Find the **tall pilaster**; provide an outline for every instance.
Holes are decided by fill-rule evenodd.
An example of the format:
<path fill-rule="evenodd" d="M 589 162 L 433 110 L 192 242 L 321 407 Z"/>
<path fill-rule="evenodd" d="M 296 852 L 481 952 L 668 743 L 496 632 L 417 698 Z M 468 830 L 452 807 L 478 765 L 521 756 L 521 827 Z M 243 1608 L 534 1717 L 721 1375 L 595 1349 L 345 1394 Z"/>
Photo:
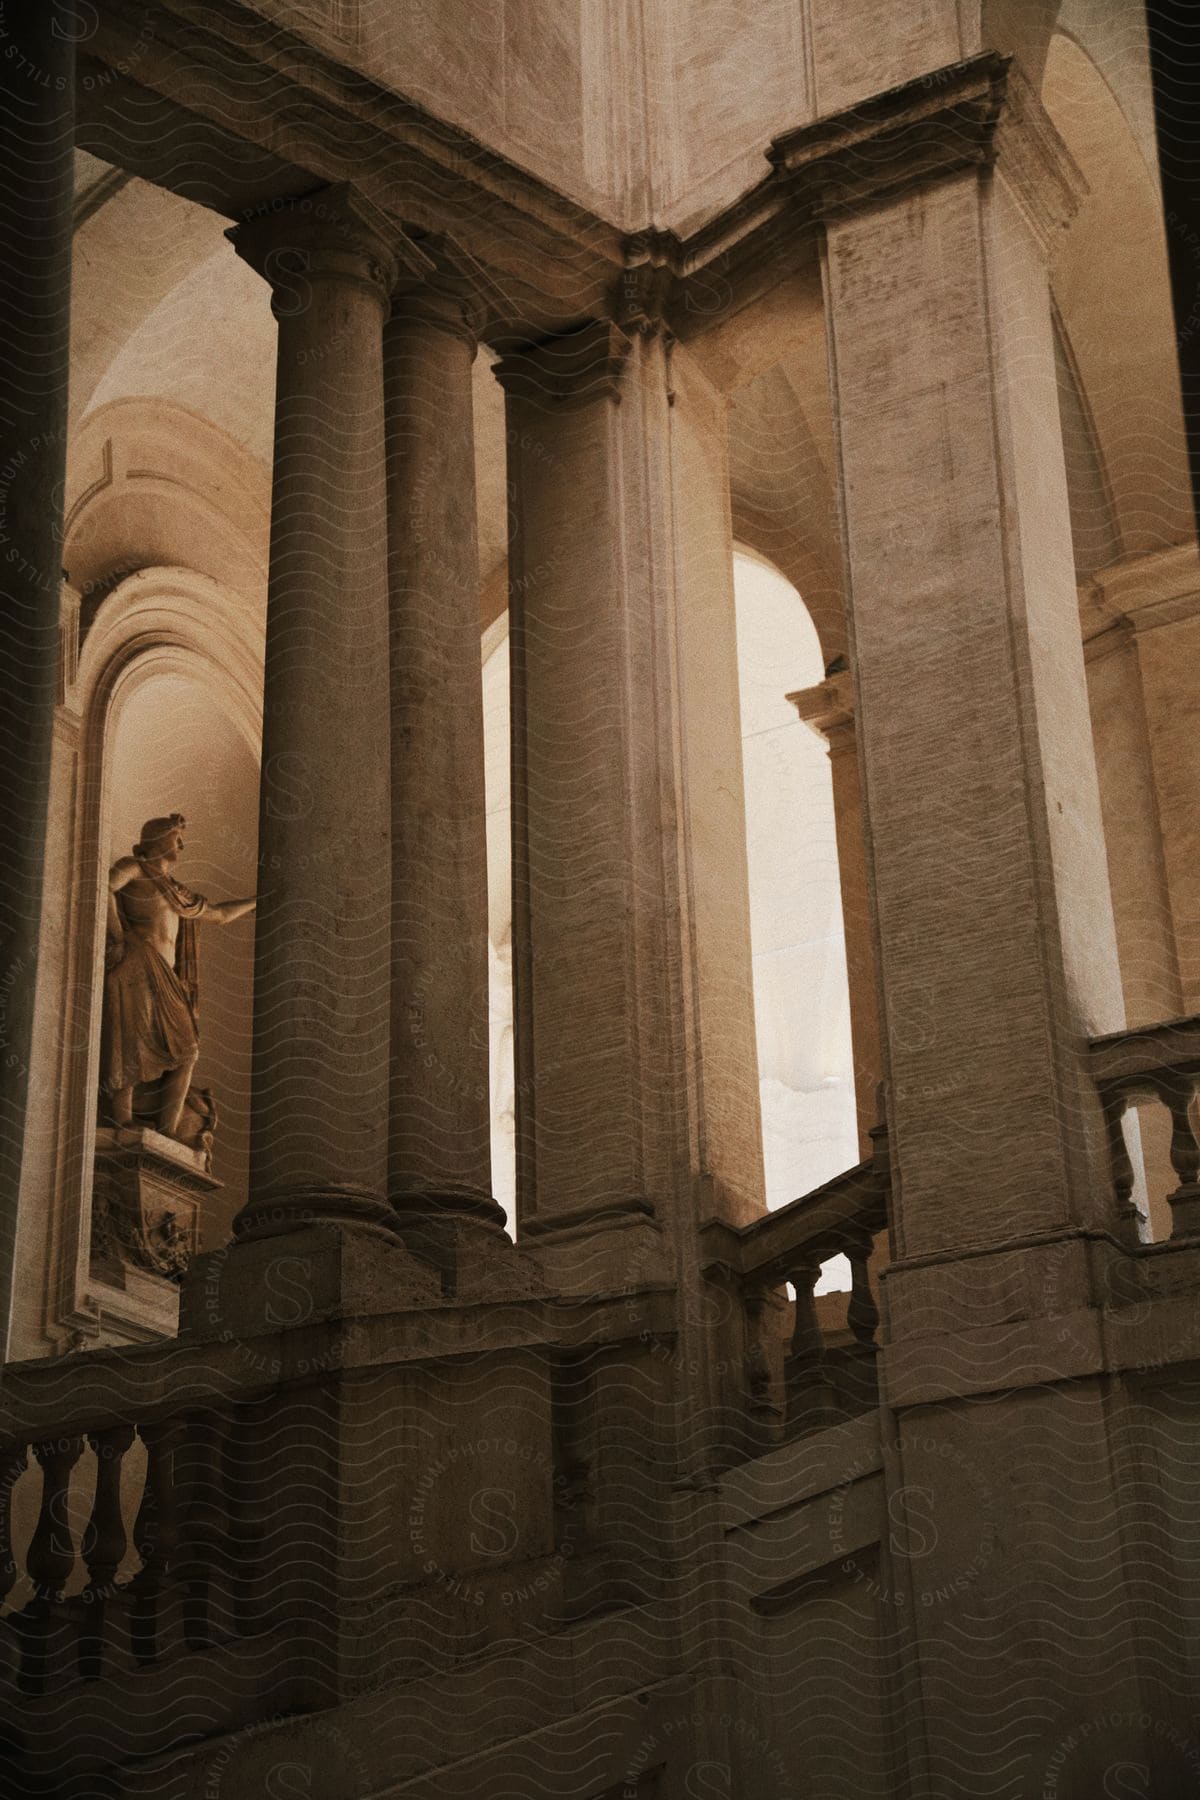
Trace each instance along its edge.
<path fill-rule="evenodd" d="M 55 694 L 67 424 L 75 88 L 76 9 L 62 0 L 15 0 L 3 12 L 4 55 L 0 60 L 0 142 L 6 171 L 0 261 L 0 333 L 5 351 L 0 393 L 0 560 L 4 569 L 4 621 L 0 636 L 0 876 L 0 1354 L 7 1339 L 14 1241 L 26 1113 Z"/>
<path fill-rule="evenodd" d="M 393 917 L 391 980 L 391 1052 L 388 1193 L 403 1220 L 445 1212 L 503 1228 L 503 1213 L 491 1194 L 488 1008 L 488 926 L 479 572 L 477 543 L 472 372 L 476 346 L 463 303 L 423 288 L 399 291 L 383 337 L 388 459 Z"/>
<path fill-rule="evenodd" d="M 761 1202 L 761 1154 L 751 993 L 745 843 L 723 406 L 664 333 L 599 323 L 497 365 L 508 396 L 512 538 L 510 596 L 513 715 L 513 870 L 518 1189 L 524 1235 L 665 1216 L 695 1175 L 713 1175 L 715 1195 L 695 1202 L 743 1219 Z"/>
<path fill-rule="evenodd" d="M 388 703 L 387 547 L 382 336 L 402 236 L 350 187 L 332 188 L 240 225 L 229 234 L 236 249 L 271 285 L 279 331 L 259 842 L 261 891 L 256 939 L 250 1202 L 236 1221 L 238 1236 L 266 1235 L 312 1219 L 386 1223 L 391 862 Z"/>
<path fill-rule="evenodd" d="M 826 187 L 824 266 L 860 756 L 881 1001 L 893 1183 L 893 1262 L 883 1279 L 885 1339 L 880 1360 L 889 1530 L 883 1576 L 918 1699 L 919 1792 L 948 1795 L 964 1783 L 1013 1794 L 1052 1753 L 1038 1729 L 1145 1705 L 1138 1646 L 1144 1578 L 1123 1528 L 1132 1475 L 1120 1414 L 1107 1382 L 1068 1379 L 1100 1368 L 1102 1274 L 1119 1256 L 1111 1175 L 1087 1042 L 1124 1021 L 1080 630 L 1056 385 L 1047 260 L 1058 228 L 1070 215 L 1078 178 L 1036 100 L 1001 58 L 981 58 L 876 98 L 867 121 L 876 138 L 863 149 L 861 113 L 808 140 L 815 158 L 844 130 L 842 180 Z M 923 1533 L 908 1502 L 919 1493 L 934 1527 Z M 1090 1768 L 1077 1791 L 1098 1791 L 1103 1772 Z M 1021 1506 L 1013 1508 L 1012 1468 L 1022 1468 Z"/>
<path fill-rule="evenodd" d="M 864 798 L 869 827 L 894 1159 L 897 1249 L 901 1257 L 990 1245 L 1086 1222 L 1111 1223 L 1110 1180 L 1099 1110 L 1086 1068 L 1087 1038 L 1121 1026 L 1123 1013 L 1077 607 L 1053 353 L 1047 255 L 1057 227 L 1071 215 L 1079 178 L 1034 98 L 987 59 L 956 76 L 964 91 L 946 95 L 944 136 L 897 132 L 856 169 L 877 192 L 842 191 L 825 224 L 825 270 L 835 426 L 840 466 Z M 899 184 L 905 144 L 916 143 L 922 181 Z"/>

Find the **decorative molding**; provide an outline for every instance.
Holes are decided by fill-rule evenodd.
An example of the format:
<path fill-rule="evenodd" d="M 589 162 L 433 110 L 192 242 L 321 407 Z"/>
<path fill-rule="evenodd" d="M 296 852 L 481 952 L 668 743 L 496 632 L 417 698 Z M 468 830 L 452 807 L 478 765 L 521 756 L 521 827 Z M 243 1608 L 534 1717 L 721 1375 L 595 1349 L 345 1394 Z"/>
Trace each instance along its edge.
<path fill-rule="evenodd" d="M 624 330 L 647 336 L 662 331 L 670 335 L 667 320 L 679 273 L 681 244 L 675 233 L 649 228 L 629 236 L 625 243 L 625 262 L 616 309 L 616 320 Z"/>
<path fill-rule="evenodd" d="M 774 139 L 766 154 L 770 169 L 760 181 L 686 237 L 650 227 L 628 234 L 455 127 L 332 58 L 282 26 L 266 35 L 244 0 L 163 0 L 154 40 L 136 64 L 137 91 L 121 87 L 120 68 L 140 27 L 141 0 L 111 0 L 89 50 L 114 70 L 114 81 L 81 94 L 82 123 L 135 173 L 157 148 L 131 139 L 127 101 L 133 92 L 156 95 L 178 111 L 178 135 L 222 133 L 230 144 L 237 198 L 230 211 L 244 211 L 246 167 L 259 165 L 272 195 L 322 182 L 345 192 L 351 177 L 360 203 L 401 235 L 394 242 L 427 251 L 434 266 L 466 275 L 480 312 L 479 335 L 503 354 L 576 333 L 581 319 L 612 319 L 629 331 L 668 330 L 680 338 L 695 337 L 796 272 L 816 267 L 822 224 L 837 213 L 967 169 L 1000 167 L 1035 227 L 1046 236 L 1069 218 L 1085 186 L 1038 100 L 1010 58 L 992 51 L 940 69 Z M 254 74 L 235 88 L 228 74 L 231 55 Z M 155 164 L 150 178 L 170 183 L 173 175 Z"/>
<path fill-rule="evenodd" d="M 576 331 L 501 358 L 494 366 L 495 375 L 508 394 L 536 407 L 582 406 L 601 398 L 619 401 L 622 369 L 632 346 L 630 338 L 609 319 L 589 323 Z"/>
<path fill-rule="evenodd" d="M 560 332 L 601 311 L 622 263 L 621 231 L 472 137 L 356 70 L 346 68 L 283 24 L 264 33 L 261 15 L 239 0 L 164 0 L 156 9 L 154 39 L 133 62 L 144 13 L 143 0 L 110 0 L 87 50 L 113 72 L 113 80 L 80 89 L 81 141 L 112 161 L 170 187 L 176 179 L 194 184 L 197 167 L 188 155 L 164 165 L 158 142 L 147 142 L 137 129 L 153 95 L 168 103 L 162 123 L 178 114 L 177 135 L 218 133 L 230 145 L 230 215 L 244 213 L 247 167 L 259 166 L 272 194 L 349 181 L 389 219 L 402 220 L 413 241 L 444 234 L 486 278 L 487 340 L 501 348 Z M 246 79 L 231 84 L 231 63 L 241 66 Z M 203 162 L 209 187 L 221 171 Z M 122 67 L 133 70 L 137 86 L 121 75 Z"/>
<path fill-rule="evenodd" d="M 1040 231 L 1047 237 L 1070 221 L 1087 190 L 1084 178 L 1013 57 L 988 51 L 881 93 L 854 107 L 774 140 L 768 153 L 772 167 L 804 214 L 821 219 L 967 168 L 1000 165 Z"/>
<path fill-rule="evenodd" d="M 995 158 L 998 171 L 1018 197 L 1026 216 L 1048 250 L 1066 229 L 1089 192 L 1087 181 L 1018 64 L 1008 69 L 1005 106 L 999 119 L 995 140 Z"/>
<path fill-rule="evenodd" d="M 1091 659 L 1119 646 L 1129 635 L 1175 623 L 1200 613 L 1200 550 L 1194 538 L 1185 543 L 1141 555 L 1127 557 L 1094 574 L 1079 587 L 1079 608 L 1086 653 Z"/>
<path fill-rule="evenodd" d="M 67 581 L 62 582 L 60 592 L 56 705 L 62 708 L 73 696 L 78 676 L 81 596 Z"/>
<path fill-rule="evenodd" d="M 767 154 L 776 176 L 810 216 L 818 217 L 874 199 L 899 187 L 993 161 L 995 131 L 1004 107 L 1010 59 L 992 52 L 933 72 L 774 139 Z"/>
<path fill-rule="evenodd" d="M 108 436 L 104 441 L 101 452 L 101 474 L 82 490 L 66 514 L 63 530 L 64 541 L 68 538 L 81 512 L 95 497 L 114 483 L 114 452 L 112 436 Z"/>

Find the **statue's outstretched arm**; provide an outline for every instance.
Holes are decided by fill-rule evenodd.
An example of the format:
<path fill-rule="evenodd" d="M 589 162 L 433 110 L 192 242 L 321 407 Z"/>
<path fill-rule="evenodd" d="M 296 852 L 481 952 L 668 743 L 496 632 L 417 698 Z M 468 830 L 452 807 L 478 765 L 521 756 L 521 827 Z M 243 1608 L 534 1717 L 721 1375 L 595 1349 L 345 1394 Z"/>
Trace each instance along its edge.
<path fill-rule="evenodd" d="M 257 903 L 257 896 L 239 900 L 230 900 L 216 903 L 210 902 L 200 917 L 223 924 L 232 922 L 253 911 Z"/>

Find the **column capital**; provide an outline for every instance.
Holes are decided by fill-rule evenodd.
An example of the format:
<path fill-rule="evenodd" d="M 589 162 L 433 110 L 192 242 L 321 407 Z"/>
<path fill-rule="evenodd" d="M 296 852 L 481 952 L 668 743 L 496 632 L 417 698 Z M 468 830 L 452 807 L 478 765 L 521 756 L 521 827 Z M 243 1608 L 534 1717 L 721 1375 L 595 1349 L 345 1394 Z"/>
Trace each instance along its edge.
<path fill-rule="evenodd" d="M 461 291 L 456 283 L 415 279 L 408 270 L 402 270 L 392 296 L 392 306 L 389 324 L 418 323 L 457 338 L 467 344 L 473 358 L 478 348 L 481 311 L 466 291 Z"/>
<path fill-rule="evenodd" d="M 1086 192 L 1086 182 L 1031 86 L 1011 56 L 990 52 L 935 70 L 844 111 L 775 139 L 768 154 L 777 178 L 809 218 L 826 218 L 867 205 L 893 192 L 953 175 L 971 167 L 984 170 L 998 165 L 1023 202 L 1030 219 L 1045 239 L 1069 222 Z"/>
<path fill-rule="evenodd" d="M 513 397 L 545 407 L 577 407 L 599 399 L 620 400 L 621 376 L 633 342 L 611 319 L 595 320 L 575 331 L 501 357 L 493 370 L 502 387 Z"/>
<path fill-rule="evenodd" d="M 617 318 L 623 330 L 648 336 L 661 332 L 669 342 L 674 338 L 668 320 L 685 261 L 683 248 L 677 233 L 649 227 L 629 235 L 625 241 L 625 265 L 622 275 Z"/>
<path fill-rule="evenodd" d="M 854 746 L 854 698 L 852 678 L 849 670 L 840 670 L 816 685 L 789 693 L 786 698 L 796 709 L 801 720 L 826 741 L 832 755 Z"/>
<path fill-rule="evenodd" d="M 225 232 L 236 252 L 269 283 L 273 292 L 272 310 L 280 321 L 306 309 L 306 284 L 315 280 L 341 280 L 365 287 L 385 305 L 402 274 L 409 281 L 424 279 L 435 266 L 394 220 L 349 183 L 340 183 L 296 199 L 270 204 Z"/>

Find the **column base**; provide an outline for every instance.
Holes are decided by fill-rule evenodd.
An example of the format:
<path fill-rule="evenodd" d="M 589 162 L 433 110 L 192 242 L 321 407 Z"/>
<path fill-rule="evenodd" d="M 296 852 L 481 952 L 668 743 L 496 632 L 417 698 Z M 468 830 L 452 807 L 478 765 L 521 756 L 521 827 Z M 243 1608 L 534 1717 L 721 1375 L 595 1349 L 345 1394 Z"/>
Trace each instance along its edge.
<path fill-rule="evenodd" d="M 507 1232 L 505 1212 L 494 1198 L 484 1194 L 423 1192 L 396 1195 L 392 1202 L 391 1230 L 409 1252 L 434 1272 L 441 1284 L 442 1297 L 465 1302 L 496 1298 L 531 1297 L 545 1293 L 546 1285 L 533 1262 L 514 1245 Z"/>
<path fill-rule="evenodd" d="M 665 1283 L 674 1278 L 668 1265 L 665 1235 L 656 1220 L 654 1205 L 643 1197 L 633 1197 L 534 1217 L 520 1226 L 520 1245 L 531 1255 L 555 1291 L 578 1297 L 629 1292 L 634 1288 Z"/>
<path fill-rule="evenodd" d="M 193 1339 L 224 1340 L 280 1333 L 343 1318 L 380 1316 L 443 1304 L 442 1288 L 434 1273 L 390 1233 L 368 1231 L 322 1220 L 303 1228 L 290 1227 L 286 1235 L 266 1235 L 202 1255 L 192 1262 L 180 1291 L 180 1333 Z"/>
<path fill-rule="evenodd" d="M 322 1225 L 354 1229 L 393 1238 L 391 1207 L 376 1194 L 357 1187 L 327 1184 L 307 1189 L 292 1190 L 250 1201 L 238 1214 L 233 1223 L 234 1238 L 238 1244 L 276 1237 Z"/>

